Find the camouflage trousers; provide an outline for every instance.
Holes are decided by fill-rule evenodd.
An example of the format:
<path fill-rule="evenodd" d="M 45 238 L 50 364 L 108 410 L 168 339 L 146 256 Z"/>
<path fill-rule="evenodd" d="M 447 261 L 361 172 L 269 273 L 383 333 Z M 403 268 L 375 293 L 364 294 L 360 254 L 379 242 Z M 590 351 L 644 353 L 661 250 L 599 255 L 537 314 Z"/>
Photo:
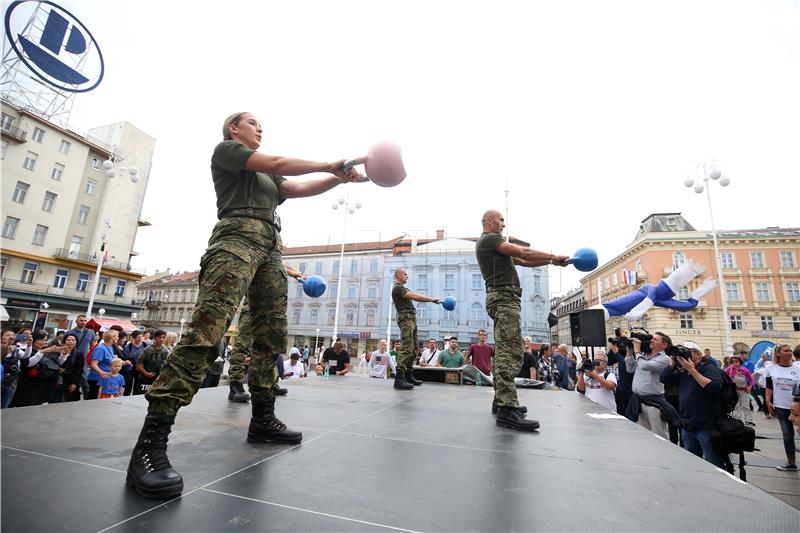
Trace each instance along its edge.
<path fill-rule="evenodd" d="M 245 297 L 242 304 L 239 319 L 239 331 L 229 358 L 229 381 L 243 382 L 244 378 L 244 362 L 245 358 L 252 355 L 252 350 L 254 338 L 254 326 L 249 304 L 249 298 Z M 267 363 L 272 362 L 273 367 L 271 382 L 274 383 L 278 381 L 278 372 L 276 364 L 279 353 L 283 348 L 279 348 L 278 352 L 269 354 Z"/>
<path fill-rule="evenodd" d="M 398 370 L 405 371 L 412 370 L 416 356 L 418 335 L 417 331 L 416 316 L 415 312 L 409 312 L 398 313 L 397 323 L 400 330 L 401 340 L 401 346 L 397 362 L 397 366 Z"/>
<path fill-rule="evenodd" d="M 521 297 L 518 291 L 510 290 L 492 290 L 487 293 L 486 302 L 487 312 L 494 322 L 495 349 L 494 364 L 494 378 L 495 398 L 499 406 L 510 407 L 519 407 L 514 379 L 520 371 L 524 346 L 521 331 Z"/>
<path fill-rule="evenodd" d="M 145 396 L 149 402 L 148 413 L 174 416 L 180 408 L 189 404 L 203 381 L 205 370 L 218 356 L 217 347 L 227 330 L 243 297 L 249 296 L 252 337 L 252 357 L 249 374 L 249 389 L 254 400 L 272 397 L 276 357 L 287 344 L 287 276 L 281 260 L 282 245 L 280 235 L 275 228 L 265 221 L 243 217 L 222 218 L 216 225 L 200 264 L 198 297 L 188 329 L 162 368 L 160 374 Z"/>

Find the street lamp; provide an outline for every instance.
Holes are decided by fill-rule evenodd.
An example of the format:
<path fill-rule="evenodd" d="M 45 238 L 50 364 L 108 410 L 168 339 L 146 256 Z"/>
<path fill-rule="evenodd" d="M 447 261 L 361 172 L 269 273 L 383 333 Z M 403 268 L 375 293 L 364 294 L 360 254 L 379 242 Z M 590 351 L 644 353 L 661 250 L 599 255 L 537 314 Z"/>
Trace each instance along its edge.
<path fill-rule="evenodd" d="M 726 339 L 726 348 L 725 355 L 733 355 L 733 343 L 726 291 L 724 284 L 720 252 L 719 251 L 717 235 L 714 222 L 710 190 L 710 180 L 718 182 L 720 186 L 727 187 L 730 183 L 730 179 L 722 174 L 718 161 L 707 156 L 703 162 L 697 164 L 690 175 L 682 183 L 688 188 L 693 188 L 695 193 L 700 194 L 705 190 L 707 196 L 708 208 L 711 224 L 718 280 Z"/>
<path fill-rule="evenodd" d="M 316 353 L 318 346 L 318 340 L 320 328 L 316 328 L 316 334 L 315 338 L 314 351 L 313 351 L 316 358 Z"/>
<path fill-rule="evenodd" d="M 186 322 L 185 318 L 181 318 L 180 321 L 180 329 L 179 331 L 178 342 L 180 342 L 182 336 L 182 332 L 184 327 L 185 322 Z"/>
<path fill-rule="evenodd" d="M 97 265 L 94 281 L 86 313 L 87 316 L 91 317 L 95 298 L 97 293 L 102 266 L 104 262 L 114 216 L 122 185 L 122 180 L 117 180 L 117 186 L 112 205 L 111 211 L 105 222 L 106 227 L 95 253 Z M 107 179 L 111 180 L 116 177 L 117 173 L 116 165 L 123 161 L 123 157 L 115 152 L 109 160 L 103 161 L 103 166 Z M 132 164 L 125 168 L 119 168 L 120 171 L 128 174 L 130 181 L 135 184 L 139 181 L 139 177 L 138 168 Z M 136 156 L 132 151 L 129 155 L 135 162 Z"/>
<path fill-rule="evenodd" d="M 331 346 L 337 340 L 338 328 L 338 321 L 340 301 L 342 289 L 341 284 L 342 278 L 342 274 L 344 267 L 343 262 L 346 234 L 347 214 L 353 214 L 362 206 L 361 202 L 357 201 L 351 204 L 349 201 L 349 197 L 345 198 L 340 198 L 330 206 L 334 210 L 338 210 L 339 206 L 343 206 L 343 221 L 342 240 L 340 254 L 338 279 L 337 284 L 337 292 L 335 308 L 334 325 Z"/>

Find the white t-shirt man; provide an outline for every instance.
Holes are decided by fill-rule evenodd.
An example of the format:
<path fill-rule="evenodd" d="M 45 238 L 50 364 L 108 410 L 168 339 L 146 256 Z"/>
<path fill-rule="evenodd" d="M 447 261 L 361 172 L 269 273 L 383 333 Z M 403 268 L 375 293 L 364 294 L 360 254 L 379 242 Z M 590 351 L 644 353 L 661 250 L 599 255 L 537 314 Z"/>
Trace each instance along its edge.
<path fill-rule="evenodd" d="M 285 363 L 283 379 L 288 380 L 293 380 L 298 379 L 305 374 L 305 369 L 303 363 L 297 358 L 293 358 L 287 363 Z"/>
<path fill-rule="evenodd" d="M 438 362 L 439 356 L 439 350 L 435 348 L 431 351 L 429 348 L 425 348 L 420 357 L 420 363 L 424 363 L 428 366 L 436 366 Z"/>
<path fill-rule="evenodd" d="M 604 388 L 598 381 L 591 377 L 585 375 L 584 379 L 585 385 L 585 396 L 589 399 L 611 411 L 616 411 L 616 403 L 614 391 Z M 617 384 L 617 377 L 611 369 L 607 369 L 604 376 L 605 380 Z"/>
<path fill-rule="evenodd" d="M 766 371 L 765 376 L 772 378 L 773 391 L 772 402 L 775 407 L 790 410 L 793 399 L 792 392 L 794 384 L 800 382 L 800 366 L 794 364 L 788 367 L 783 367 L 777 364 L 772 364 Z"/>
<path fill-rule="evenodd" d="M 387 376 L 387 366 L 391 367 L 392 371 L 396 372 L 396 361 L 390 356 L 388 352 L 376 350 L 371 355 L 368 367 L 369 377 L 385 379 Z"/>

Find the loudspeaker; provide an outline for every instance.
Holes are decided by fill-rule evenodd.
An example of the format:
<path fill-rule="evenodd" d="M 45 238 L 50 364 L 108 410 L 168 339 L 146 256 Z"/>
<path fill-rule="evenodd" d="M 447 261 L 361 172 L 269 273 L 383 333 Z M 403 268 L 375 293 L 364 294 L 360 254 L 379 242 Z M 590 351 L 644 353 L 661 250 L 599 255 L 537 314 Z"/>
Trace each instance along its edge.
<path fill-rule="evenodd" d="M 605 315 L 603 310 L 597 309 L 590 309 L 574 313 L 570 313 L 570 327 L 572 343 L 573 346 L 606 346 L 605 323 Z"/>

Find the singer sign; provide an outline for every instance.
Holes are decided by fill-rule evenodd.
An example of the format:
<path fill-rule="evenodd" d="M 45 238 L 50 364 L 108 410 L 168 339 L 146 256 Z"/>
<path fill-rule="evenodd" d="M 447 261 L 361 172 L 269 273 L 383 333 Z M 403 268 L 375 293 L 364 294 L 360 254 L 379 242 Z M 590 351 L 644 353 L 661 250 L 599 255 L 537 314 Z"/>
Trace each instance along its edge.
<path fill-rule="evenodd" d="M 8 6 L 5 16 L 5 28 L 8 41 L 13 50 L 26 67 L 36 76 L 49 85 L 63 91 L 79 93 L 91 91 L 99 85 L 104 75 L 104 63 L 101 51 L 94 38 L 85 25 L 67 10 L 51 2 L 43 0 L 18 0 Z"/>

